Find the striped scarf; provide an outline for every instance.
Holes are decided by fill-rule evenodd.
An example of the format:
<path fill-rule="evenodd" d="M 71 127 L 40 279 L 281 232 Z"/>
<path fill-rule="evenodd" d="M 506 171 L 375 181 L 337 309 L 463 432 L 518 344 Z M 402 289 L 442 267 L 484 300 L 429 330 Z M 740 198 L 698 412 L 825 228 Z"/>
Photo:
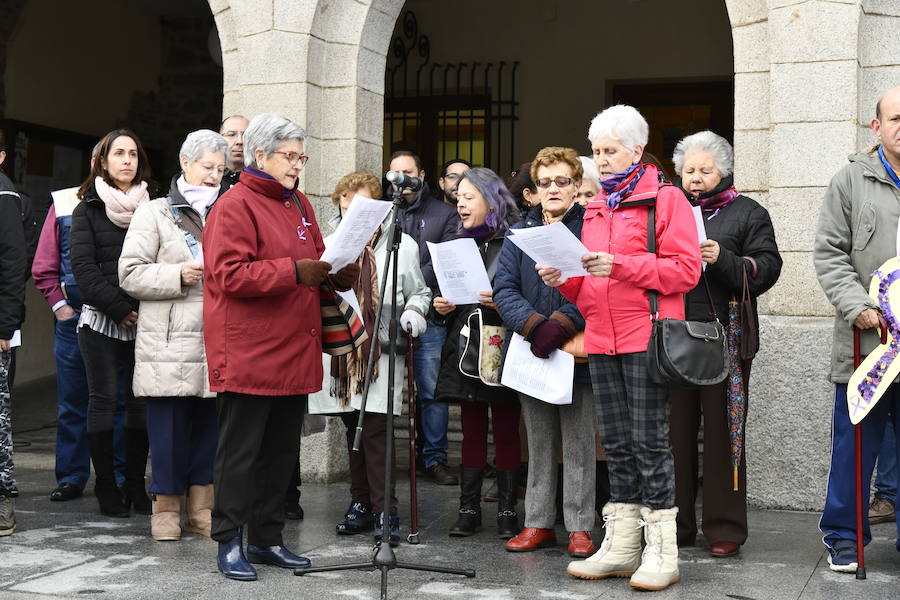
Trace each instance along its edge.
<path fill-rule="evenodd" d="M 381 353 L 380 339 L 377 320 L 377 301 L 379 294 L 378 278 L 374 250 L 383 232 L 379 226 L 358 259 L 361 268 L 359 279 L 352 287 L 357 297 L 362 312 L 361 316 L 365 328 L 369 333 L 368 339 L 352 352 L 346 355 L 331 357 L 330 368 L 331 381 L 330 394 L 339 400 L 342 407 L 347 406 L 351 395 L 363 393 L 371 343 L 375 344 L 373 383 L 379 376 L 378 364 Z"/>
<path fill-rule="evenodd" d="M 607 204 L 610 210 L 615 210 L 619 203 L 625 198 L 633 192 L 645 171 L 644 165 L 640 163 L 631 166 L 626 170 L 605 179 L 601 180 L 600 184 L 606 195 Z"/>

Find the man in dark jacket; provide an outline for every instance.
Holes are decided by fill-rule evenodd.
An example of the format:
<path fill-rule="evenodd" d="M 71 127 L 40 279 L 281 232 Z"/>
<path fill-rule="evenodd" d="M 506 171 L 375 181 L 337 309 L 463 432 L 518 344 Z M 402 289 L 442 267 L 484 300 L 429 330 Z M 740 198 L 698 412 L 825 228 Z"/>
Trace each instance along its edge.
<path fill-rule="evenodd" d="M 11 351 L 13 340 L 22 322 L 24 306 L 24 287 L 28 265 L 28 254 L 25 230 L 23 223 L 23 207 L 22 200 L 9 178 L 0 172 L 0 536 L 6 536 L 14 532 L 16 524 L 12 496 L 16 486 L 13 476 L 13 452 L 9 378 L 12 355 Z M 0 165 L 6 157 L 4 140 L 0 135 Z"/>
<path fill-rule="evenodd" d="M 428 477 L 440 485 L 457 485 L 458 479 L 447 467 L 447 431 L 449 411 L 447 403 L 434 401 L 434 392 L 440 367 L 441 352 L 447 333 L 442 319 L 432 310 L 428 314 L 426 331 L 419 336 L 420 346 L 414 355 L 416 384 L 420 400 L 420 420 L 424 440 L 420 451 Z M 400 219 L 402 231 L 414 238 L 419 246 L 420 265 L 425 281 L 431 289 L 434 297 L 441 295 L 426 242 L 440 243 L 455 238 L 459 227 L 459 218 L 453 207 L 432 196 L 425 183 L 418 192 L 403 190 L 405 203 L 401 211 Z M 425 174 L 418 156 L 408 151 L 398 151 L 392 155 L 389 169 L 409 176 L 424 179 Z"/>
<path fill-rule="evenodd" d="M 460 158 L 456 158 L 445 162 L 441 169 L 438 181 L 438 184 L 442 192 L 442 200 L 447 204 L 455 207 L 457 200 L 457 190 L 460 179 L 463 173 L 472 168 L 472 164 L 470 162 Z"/>
<path fill-rule="evenodd" d="M 220 134 L 228 141 L 229 148 L 227 165 L 221 184 L 222 194 L 238 182 L 240 174 L 245 165 L 244 156 L 243 135 L 249 124 L 248 119 L 241 115 L 233 115 L 224 119 L 220 127 Z"/>

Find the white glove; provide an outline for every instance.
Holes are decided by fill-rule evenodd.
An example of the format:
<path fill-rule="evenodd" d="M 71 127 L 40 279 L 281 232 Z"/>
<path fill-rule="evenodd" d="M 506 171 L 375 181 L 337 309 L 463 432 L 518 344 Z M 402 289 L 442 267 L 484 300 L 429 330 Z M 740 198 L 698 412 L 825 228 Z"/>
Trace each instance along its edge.
<path fill-rule="evenodd" d="M 404 332 L 410 329 L 413 337 L 417 337 L 425 331 L 427 325 L 424 317 L 417 310 L 407 309 L 400 315 L 400 324 Z"/>

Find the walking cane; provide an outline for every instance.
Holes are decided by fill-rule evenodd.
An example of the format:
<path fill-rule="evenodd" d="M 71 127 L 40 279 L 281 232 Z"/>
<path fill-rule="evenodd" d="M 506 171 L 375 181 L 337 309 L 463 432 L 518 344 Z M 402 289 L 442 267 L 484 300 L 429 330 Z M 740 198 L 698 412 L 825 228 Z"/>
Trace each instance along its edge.
<path fill-rule="evenodd" d="M 866 574 L 864 560 L 863 504 L 862 483 L 862 432 L 861 423 L 857 423 L 854 427 L 855 445 L 855 464 L 856 510 L 857 562 L 856 579 L 861 580 L 866 579 Z M 854 369 L 858 368 L 861 363 L 860 329 L 854 326 L 853 333 Z"/>
<path fill-rule="evenodd" d="M 413 342 L 411 327 L 407 327 L 407 358 L 406 362 L 407 370 L 409 438 L 410 493 L 410 531 L 407 537 L 408 544 L 419 544 L 417 496 L 416 461 L 416 403 L 415 398 L 416 394 L 414 377 Z"/>

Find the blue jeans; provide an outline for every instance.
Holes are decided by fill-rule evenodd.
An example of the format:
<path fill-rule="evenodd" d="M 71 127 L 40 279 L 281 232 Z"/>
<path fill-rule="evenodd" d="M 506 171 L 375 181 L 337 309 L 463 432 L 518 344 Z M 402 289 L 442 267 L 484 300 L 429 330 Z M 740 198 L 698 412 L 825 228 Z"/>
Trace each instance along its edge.
<path fill-rule="evenodd" d="M 896 439 L 893 420 L 889 418 L 886 423 L 883 441 L 879 453 L 877 461 L 876 476 L 874 484 L 876 495 L 896 503 L 898 483 L 898 468 L 897 455 L 895 451 L 896 445 Z"/>
<path fill-rule="evenodd" d="M 847 402 L 847 384 L 835 384 L 832 432 L 832 456 L 824 509 L 819 526 L 824 535 L 824 543 L 829 547 L 839 540 L 856 541 L 855 451 L 854 426 L 850 423 Z M 895 384 L 889 388 L 860 424 L 862 429 L 862 449 L 861 454 L 864 527 L 863 535 L 865 545 L 871 541 L 871 532 L 868 520 L 869 493 L 875 462 L 881 448 L 887 420 L 893 419 L 895 429 L 900 425 L 897 421 L 900 414 L 900 386 Z M 896 456 L 900 451 L 895 439 L 894 452 Z"/>
<path fill-rule="evenodd" d="M 69 483 L 83 489 L 90 475 L 91 464 L 86 432 L 89 392 L 76 329 L 78 314 L 73 318 L 55 323 L 55 335 L 54 352 L 57 371 L 58 411 L 56 446 L 56 464 L 55 473 L 58 484 Z M 124 481 L 123 473 L 125 460 L 123 436 L 124 419 L 122 390 L 120 390 L 114 431 L 115 465 L 117 483 Z"/>
<path fill-rule="evenodd" d="M 419 337 L 420 347 L 414 352 L 416 388 L 418 392 L 420 421 L 424 439 L 421 445 L 421 455 L 426 468 L 438 462 L 447 463 L 447 453 L 448 443 L 447 434 L 449 415 L 448 403 L 434 401 L 434 393 L 441 365 L 441 352 L 447 336 L 446 328 L 429 321 L 426 330 Z"/>

